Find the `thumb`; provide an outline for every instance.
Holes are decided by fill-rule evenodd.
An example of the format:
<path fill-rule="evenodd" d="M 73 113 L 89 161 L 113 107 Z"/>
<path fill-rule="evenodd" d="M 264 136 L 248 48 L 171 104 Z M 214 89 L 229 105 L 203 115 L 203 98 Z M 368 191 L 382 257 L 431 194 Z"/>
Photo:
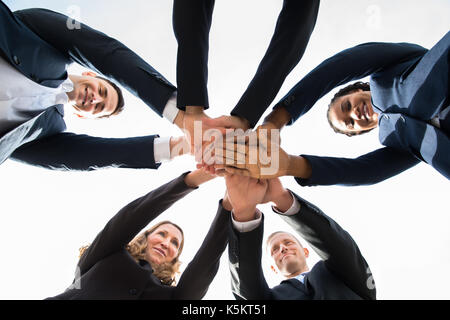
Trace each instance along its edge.
<path fill-rule="evenodd" d="M 213 127 L 223 127 L 228 128 L 233 127 L 233 122 L 229 117 L 225 116 L 221 116 L 217 118 L 206 119 L 204 120 L 205 124 L 206 124 Z"/>

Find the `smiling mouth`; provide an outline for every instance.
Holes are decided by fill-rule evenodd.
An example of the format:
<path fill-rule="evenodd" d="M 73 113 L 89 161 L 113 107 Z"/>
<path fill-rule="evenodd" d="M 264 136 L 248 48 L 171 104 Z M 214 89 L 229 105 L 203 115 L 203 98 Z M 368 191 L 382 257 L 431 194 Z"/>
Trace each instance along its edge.
<path fill-rule="evenodd" d="M 166 256 L 164 251 L 158 248 L 153 248 L 154 250 L 164 257 Z"/>
<path fill-rule="evenodd" d="M 87 86 L 85 89 L 85 93 L 84 98 L 82 104 L 84 106 L 85 106 L 87 99 Z"/>

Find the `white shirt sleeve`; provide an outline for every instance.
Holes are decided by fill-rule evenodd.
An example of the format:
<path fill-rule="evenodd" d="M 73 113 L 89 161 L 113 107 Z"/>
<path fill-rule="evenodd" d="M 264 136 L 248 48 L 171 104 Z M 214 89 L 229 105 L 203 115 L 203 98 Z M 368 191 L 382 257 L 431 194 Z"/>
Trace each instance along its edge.
<path fill-rule="evenodd" d="M 177 95 L 176 90 L 169 99 L 163 111 L 163 117 L 170 121 L 172 123 L 174 123 L 175 119 L 178 114 L 179 110 L 180 111 L 177 107 Z"/>
<path fill-rule="evenodd" d="M 295 198 L 291 192 L 290 193 L 293 199 L 293 202 L 291 206 L 286 212 L 282 212 L 276 208 L 277 207 L 272 206 L 272 210 L 276 213 L 279 214 L 288 215 L 292 215 L 297 214 L 300 210 L 300 204 L 297 199 L 296 196 Z"/>
<path fill-rule="evenodd" d="M 170 138 L 172 137 L 166 137 L 160 138 L 160 137 L 154 139 L 154 158 L 156 163 L 166 162 L 171 160 L 170 149 Z"/>
<path fill-rule="evenodd" d="M 235 229 L 240 232 L 249 232 L 257 228 L 260 224 L 262 220 L 262 214 L 257 208 L 255 214 L 256 219 L 245 222 L 240 222 L 235 220 L 232 211 L 231 220 L 232 218 L 232 223 Z"/>

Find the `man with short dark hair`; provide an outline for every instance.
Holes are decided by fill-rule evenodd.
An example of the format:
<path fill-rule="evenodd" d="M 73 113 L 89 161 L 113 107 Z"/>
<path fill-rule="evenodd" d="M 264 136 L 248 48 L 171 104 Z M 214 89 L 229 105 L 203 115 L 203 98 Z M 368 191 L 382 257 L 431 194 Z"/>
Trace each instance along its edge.
<path fill-rule="evenodd" d="M 139 168 L 157 168 L 162 161 L 171 159 L 189 151 L 178 146 L 186 139 L 182 137 L 161 138 L 157 135 L 126 138 L 102 138 L 65 132 L 63 104 L 71 103 L 81 118 L 105 118 L 119 113 L 124 105 L 122 93 L 116 82 L 137 96 L 156 112 L 181 128 L 183 113 L 176 108 L 176 88 L 153 68 L 122 43 L 84 24 L 79 24 L 79 28 L 71 29 L 67 27 L 68 16 L 44 9 L 29 9 L 13 12 L 0 0 L 0 115 L 0 164 L 9 158 L 48 169 L 71 170 L 91 170 L 108 167 Z M 67 66 L 74 62 L 96 72 L 86 72 L 81 75 L 67 75 Z"/>
<path fill-rule="evenodd" d="M 226 175 L 227 194 L 230 204 L 224 203 L 224 208 L 232 213 L 229 231 L 229 255 L 233 294 L 237 299 L 262 300 L 356 300 L 363 299 L 372 300 L 376 299 L 376 291 L 373 277 L 366 261 L 353 238 L 333 220 L 312 204 L 283 187 L 279 179 L 261 180 L 235 175 Z M 277 268 L 286 279 L 277 286 L 270 289 L 265 279 L 261 265 L 264 215 L 256 208 L 257 203 L 274 202 L 273 211 L 286 221 L 302 238 L 306 240 L 322 259 L 310 269 L 306 261 L 309 255 L 308 250 L 302 246 L 296 237 L 286 232 L 276 232 L 269 236 L 267 242 L 267 250 Z"/>

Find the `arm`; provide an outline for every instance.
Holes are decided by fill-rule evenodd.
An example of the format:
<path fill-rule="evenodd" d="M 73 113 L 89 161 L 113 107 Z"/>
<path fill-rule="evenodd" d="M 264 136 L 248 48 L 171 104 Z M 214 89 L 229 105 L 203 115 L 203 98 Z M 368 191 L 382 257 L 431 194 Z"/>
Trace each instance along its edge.
<path fill-rule="evenodd" d="M 196 172 L 186 173 L 148 193 L 148 194 L 133 201 L 119 211 L 106 225 L 80 259 L 79 264 L 81 274 L 89 269 L 98 261 L 119 250 L 124 249 L 129 242 L 144 228 L 153 220 L 179 200 L 199 186 L 197 185 L 190 186 L 186 183 L 190 181 L 188 177 Z"/>
<path fill-rule="evenodd" d="M 71 29 L 67 27 L 68 16 L 44 9 L 26 9 L 13 13 L 39 36 L 73 61 L 102 74 L 106 77 L 115 80 L 133 94 L 142 100 L 161 117 L 166 104 L 176 88 L 171 84 L 151 66 L 140 57 L 122 43 L 84 24 L 80 24 L 80 28 Z"/>
<path fill-rule="evenodd" d="M 230 216 L 230 212 L 224 209 L 222 205 L 222 201 L 220 201 L 216 215 L 206 236 L 201 246 L 192 260 L 188 265 L 182 274 L 174 292 L 174 299 L 188 299 L 201 300 L 206 293 L 218 270 L 221 257 L 228 243 L 228 235 L 227 224 Z"/>
<path fill-rule="evenodd" d="M 271 291 L 265 279 L 261 264 L 262 252 L 262 245 L 264 229 L 264 216 L 260 224 L 255 230 L 247 232 L 240 232 L 235 229 L 231 221 L 229 224 L 229 246 L 228 250 L 230 265 L 231 281 L 232 291 L 236 299 L 241 300 L 266 300 L 271 299 Z"/>
<path fill-rule="evenodd" d="M 86 135 L 79 135 L 72 133 L 59 133 L 41 139 L 35 140 L 26 144 L 15 150 L 11 157 L 14 160 L 41 167 L 50 169 L 65 170 L 95 170 L 101 168 L 113 167 L 130 168 L 147 168 L 156 169 L 160 166 L 154 160 L 154 155 L 153 144 L 155 136 L 148 136 L 128 138 L 105 138 L 93 137 Z"/>
<path fill-rule="evenodd" d="M 183 109 L 187 106 L 200 106 L 205 109 L 209 108 L 207 88 L 208 67 L 209 33 L 215 1 L 211 0 L 197 0 L 191 1 L 179 0 L 175 0 L 173 7 L 173 25 L 175 36 L 178 42 L 177 65 L 178 108 Z"/>
<path fill-rule="evenodd" d="M 299 184 L 303 186 L 328 185 L 343 185 L 347 186 L 364 185 L 371 185 L 383 181 L 400 173 L 412 167 L 421 161 L 407 152 L 389 147 L 384 147 L 371 152 L 354 159 L 331 157 L 324 157 L 305 155 L 298 157 L 307 161 L 310 166 L 310 173 L 309 177 L 292 171 L 290 175 L 294 176 Z"/>
<path fill-rule="evenodd" d="M 408 43 L 365 43 L 346 50 L 342 51 L 323 62 L 308 74 L 288 92 L 288 94 L 277 103 L 274 108 L 284 107 L 291 115 L 291 124 L 311 109 L 317 101 L 333 89 L 348 82 L 366 77 L 383 68 L 423 55 L 427 50 L 420 46 Z"/>
<path fill-rule="evenodd" d="M 350 235 L 344 230 L 332 219 L 326 215 L 319 209 L 310 203 L 296 195 L 295 195 L 300 204 L 300 211 L 296 214 L 288 216 L 280 215 L 302 238 L 306 240 L 317 253 L 324 262 L 327 268 L 345 283 L 346 285 L 363 298 L 368 299 L 375 299 L 376 295 L 376 289 L 366 285 L 371 274 L 367 263 L 361 253 L 357 245 Z"/>
<path fill-rule="evenodd" d="M 298 63 L 303 55 L 310 37 L 315 26 L 319 7 L 319 1 L 307 1 L 285 0 L 281 11 L 278 18 L 275 30 L 268 48 L 252 80 L 247 89 L 231 113 L 249 121 L 250 127 L 254 127 L 259 119 L 276 96 L 286 77 Z"/>

